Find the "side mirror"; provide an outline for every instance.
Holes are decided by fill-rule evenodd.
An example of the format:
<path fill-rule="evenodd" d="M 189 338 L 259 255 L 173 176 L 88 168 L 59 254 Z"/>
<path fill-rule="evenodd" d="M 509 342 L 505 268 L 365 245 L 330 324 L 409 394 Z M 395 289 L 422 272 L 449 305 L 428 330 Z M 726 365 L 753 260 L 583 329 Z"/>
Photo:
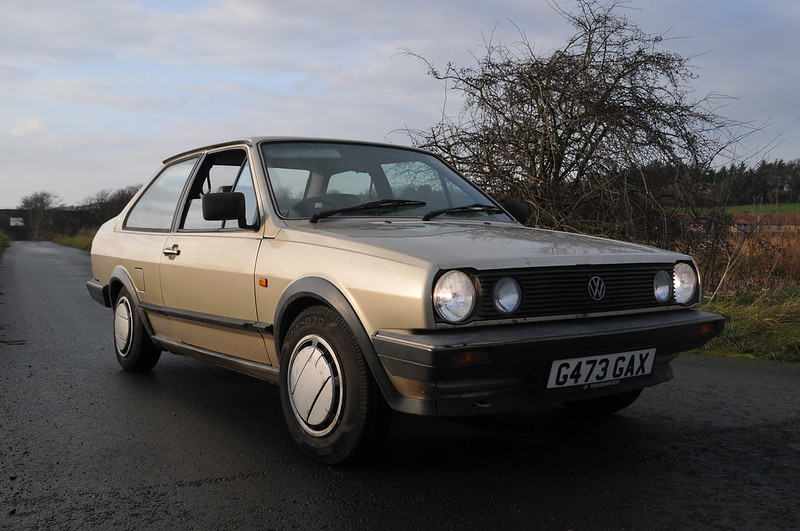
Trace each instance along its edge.
<path fill-rule="evenodd" d="M 531 215 L 531 209 L 528 204 L 516 201 L 505 201 L 502 205 L 511 216 L 521 224 L 525 224 Z"/>
<path fill-rule="evenodd" d="M 208 221 L 218 221 L 237 220 L 239 228 L 255 228 L 247 224 L 246 217 L 245 195 L 240 192 L 224 192 L 222 193 L 209 193 L 202 196 L 202 209 L 204 219 Z"/>

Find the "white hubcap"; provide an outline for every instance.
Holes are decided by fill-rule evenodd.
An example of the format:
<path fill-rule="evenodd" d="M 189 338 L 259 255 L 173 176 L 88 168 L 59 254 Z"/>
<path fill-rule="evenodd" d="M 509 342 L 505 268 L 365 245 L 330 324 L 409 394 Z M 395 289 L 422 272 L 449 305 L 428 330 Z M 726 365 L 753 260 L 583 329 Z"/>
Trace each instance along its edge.
<path fill-rule="evenodd" d="M 288 373 L 289 393 L 290 399 L 295 416 L 305 431 L 316 436 L 322 436 L 330 432 L 336 425 L 341 414 L 342 404 L 342 385 L 341 370 L 334 350 L 324 338 L 310 334 L 297 343 L 289 361 Z"/>
<path fill-rule="evenodd" d="M 123 357 L 127 356 L 130 343 L 132 327 L 132 314 L 130 304 L 127 298 L 123 298 L 118 301 L 115 312 L 114 325 L 115 343 L 118 353 Z"/>

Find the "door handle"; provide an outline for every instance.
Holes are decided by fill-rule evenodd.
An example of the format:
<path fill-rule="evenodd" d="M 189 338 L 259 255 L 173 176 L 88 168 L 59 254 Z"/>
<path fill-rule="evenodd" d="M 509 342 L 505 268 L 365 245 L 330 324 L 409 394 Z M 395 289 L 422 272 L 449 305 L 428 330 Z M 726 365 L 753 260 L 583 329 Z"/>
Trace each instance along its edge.
<path fill-rule="evenodd" d="M 178 246 L 176 245 L 171 248 L 167 248 L 163 249 L 162 253 L 165 255 L 170 256 L 175 256 L 180 255 L 181 251 L 177 248 Z"/>

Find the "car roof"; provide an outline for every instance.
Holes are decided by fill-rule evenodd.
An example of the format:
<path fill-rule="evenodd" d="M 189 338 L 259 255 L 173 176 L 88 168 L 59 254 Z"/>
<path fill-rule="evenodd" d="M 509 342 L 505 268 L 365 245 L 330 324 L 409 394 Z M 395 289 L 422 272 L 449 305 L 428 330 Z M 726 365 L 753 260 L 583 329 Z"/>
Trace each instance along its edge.
<path fill-rule="evenodd" d="M 409 146 L 379 142 L 344 139 L 313 137 L 283 136 L 256 136 L 252 137 L 245 137 L 235 140 L 212 144 L 188 150 L 166 158 L 162 163 L 166 164 L 187 156 L 230 146 L 242 145 L 253 146 L 263 142 L 315 142 L 340 143 L 366 145 L 370 145 L 378 147 L 387 147 L 417 151 L 428 153 L 427 151 Z"/>

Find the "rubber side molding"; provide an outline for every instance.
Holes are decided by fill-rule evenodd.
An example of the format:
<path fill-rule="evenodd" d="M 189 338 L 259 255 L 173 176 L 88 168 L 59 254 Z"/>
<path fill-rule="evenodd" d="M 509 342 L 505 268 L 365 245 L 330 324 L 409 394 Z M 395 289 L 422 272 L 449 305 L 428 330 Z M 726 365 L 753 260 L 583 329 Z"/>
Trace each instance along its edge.
<path fill-rule="evenodd" d="M 269 323 L 258 322 L 250 320 L 237 319 L 198 312 L 160 306 L 149 303 L 140 303 L 140 307 L 149 313 L 157 314 L 169 317 L 173 317 L 206 324 L 210 324 L 222 327 L 236 329 L 243 329 L 247 331 L 257 332 L 261 332 L 272 335 L 273 331 L 273 325 Z"/>

